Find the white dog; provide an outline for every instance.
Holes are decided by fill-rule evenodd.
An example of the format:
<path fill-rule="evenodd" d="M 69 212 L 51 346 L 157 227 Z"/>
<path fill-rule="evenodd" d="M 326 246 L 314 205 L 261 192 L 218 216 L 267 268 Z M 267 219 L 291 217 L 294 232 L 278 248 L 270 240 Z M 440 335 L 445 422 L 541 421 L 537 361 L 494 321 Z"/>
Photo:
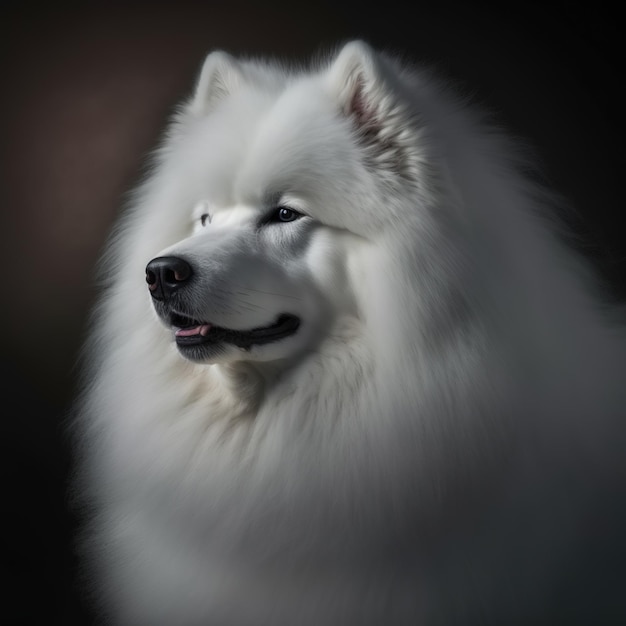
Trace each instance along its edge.
<path fill-rule="evenodd" d="M 194 93 L 176 115 L 150 172 L 113 237 L 103 264 L 106 287 L 90 331 L 89 364 L 79 414 L 80 492 L 91 508 L 85 535 L 85 569 L 100 606 L 112 624 L 148 626 L 352 626 L 535 623 L 608 608 L 581 593 L 564 600 L 585 542 L 590 512 L 602 517 L 623 467 L 626 345 L 624 329 L 612 321 L 597 292 L 592 274 L 564 244 L 549 215 L 552 198 L 524 176 L 527 166 L 504 137 L 433 78 L 357 41 L 348 43 L 331 58 L 304 71 L 214 52 L 207 57 Z"/>

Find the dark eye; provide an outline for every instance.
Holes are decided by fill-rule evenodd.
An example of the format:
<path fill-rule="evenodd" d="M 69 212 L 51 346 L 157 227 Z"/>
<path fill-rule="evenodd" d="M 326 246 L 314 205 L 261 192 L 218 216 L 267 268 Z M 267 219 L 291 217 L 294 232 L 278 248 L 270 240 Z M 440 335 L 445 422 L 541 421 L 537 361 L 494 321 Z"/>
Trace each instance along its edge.
<path fill-rule="evenodd" d="M 301 217 L 301 214 L 294 210 L 290 208 L 286 207 L 278 207 L 272 217 L 272 221 L 285 222 L 290 222 L 295 220 Z"/>
<path fill-rule="evenodd" d="M 200 216 L 200 221 L 202 226 L 205 226 L 208 220 L 209 224 L 210 222 L 210 215 L 207 213 L 205 213 Z"/>

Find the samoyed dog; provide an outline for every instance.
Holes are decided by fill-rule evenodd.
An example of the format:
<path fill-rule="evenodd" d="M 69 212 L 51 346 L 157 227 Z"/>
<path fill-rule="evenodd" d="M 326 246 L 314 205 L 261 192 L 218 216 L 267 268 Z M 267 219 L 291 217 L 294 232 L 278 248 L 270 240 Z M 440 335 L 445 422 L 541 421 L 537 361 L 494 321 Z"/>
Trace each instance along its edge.
<path fill-rule="evenodd" d="M 150 170 L 112 236 L 102 264 L 103 294 L 89 330 L 88 359 L 78 417 L 79 492 L 85 507 L 84 576 L 107 623 L 138 626 L 353 626 L 541 623 L 622 606 L 610 592 L 601 605 L 586 590 L 594 575 L 576 570 L 592 554 L 604 566 L 597 536 L 611 530 L 611 509 L 624 474 L 626 339 L 617 314 L 604 302 L 593 274 L 568 246 L 551 209 L 555 199 L 529 176 L 529 163 L 503 134 L 430 74 L 357 40 L 305 68 L 210 52 L 191 96 L 177 111 Z"/>

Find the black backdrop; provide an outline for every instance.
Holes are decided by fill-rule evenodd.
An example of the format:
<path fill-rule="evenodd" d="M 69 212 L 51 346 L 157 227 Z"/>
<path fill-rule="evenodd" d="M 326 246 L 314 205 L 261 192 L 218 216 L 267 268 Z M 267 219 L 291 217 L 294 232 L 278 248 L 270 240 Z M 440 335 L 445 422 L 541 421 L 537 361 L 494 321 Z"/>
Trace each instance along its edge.
<path fill-rule="evenodd" d="M 2 364 L 2 438 L 4 473 L 2 569 L 8 584 L 0 610 L 2 624 L 91 624 L 91 618 L 74 586 L 73 521 L 66 503 L 66 484 L 71 458 L 62 423 L 74 392 L 76 355 L 87 331 L 86 316 L 93 294 L 90 281 L 93 263 L 124 192 L 135 182 L 142 160 L 176 101 L 187 93 L 206 52 L 217 47 L 242 53 L 287 55 L 299 58 L 348 38 L 359 37 L 434 65 L 492 111 L 515 133 L 528 139 L 542 160 L 546 177 L 579 210 L 584 226 L 606 252 L 605 267 L 618 288 L 626 286 L 626 234 L 622 226 L 623 199 L 622 44 L 617 11 L 597 3 L 575 4 L 458 2 L 417 3 L 223 3 L 181 2 L 162 3 L 4 4 L 0 16 L 2 35 L 0 118 L 0 219 Z"/>

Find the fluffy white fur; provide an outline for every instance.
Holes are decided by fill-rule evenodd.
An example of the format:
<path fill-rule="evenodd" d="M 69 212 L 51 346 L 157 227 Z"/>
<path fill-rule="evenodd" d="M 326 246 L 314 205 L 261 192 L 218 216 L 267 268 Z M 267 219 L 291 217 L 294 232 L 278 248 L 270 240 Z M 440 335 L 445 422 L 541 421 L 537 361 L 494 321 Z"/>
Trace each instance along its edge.
<path fill-rule="evenodd" d="M 193 97 L 180 108 L 146 178 L 116 230 L 102 266 L 106 285 L 90 331 L 87 371 L 79 418 L 80 492 L 90 505 L 84 545 L 86 574 L 105 616 L 115 625 L 326 626 L 536 623 L 561 611 L 554 597 L 585 539 L 584 515 L 606 505 L 606 490 L 622 472 L 626 353 L 624 329 L 611 320 L 588 269 L 562 243 L 549 214 L 552 198 L 524 176 L 527 166 L 506 139 L 427 73 L 410 68 L 360 42 L 352 42 L 309 69 L 294 69 L 214 52 L 207 57 Z M 195 270 L 184 305 L 189 316 L 225 328 L 246 330 L 271 325 L 282 312 L 298 316 L 301 325 L 293 336 L 247 349 L 227 344 L 207 355 L 178 349 L 167 319 L 158 317 L 144 278 L 147 262 L 163 255 L 185 258 Z M 280 206 L 296 210 L 301 218 L 285 223 L 264 219 Z"/>

